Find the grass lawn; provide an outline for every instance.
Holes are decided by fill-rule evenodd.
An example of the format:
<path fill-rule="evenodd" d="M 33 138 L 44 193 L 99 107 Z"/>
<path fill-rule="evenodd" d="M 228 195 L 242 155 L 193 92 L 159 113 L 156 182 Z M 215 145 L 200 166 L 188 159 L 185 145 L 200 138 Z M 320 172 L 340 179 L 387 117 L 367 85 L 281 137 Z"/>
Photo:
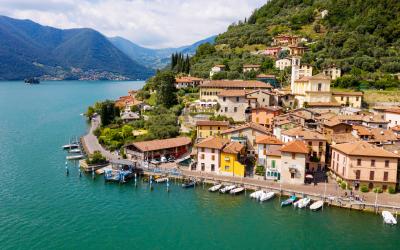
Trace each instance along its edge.
<path fill-rule="evenodd" d="M 378 102 L 400 102 L 400 91 L 396 90 L 366 90 L 364 93 L 364 101 L 369 104 L 372 104 Z"/>
<path fill-rule="evenodd" d="M 152 93 L 154 94 L 151 94 L 150 98 L 145 101 L 151 106 L 155 106 L 156 104 L 156 93 Z"/>

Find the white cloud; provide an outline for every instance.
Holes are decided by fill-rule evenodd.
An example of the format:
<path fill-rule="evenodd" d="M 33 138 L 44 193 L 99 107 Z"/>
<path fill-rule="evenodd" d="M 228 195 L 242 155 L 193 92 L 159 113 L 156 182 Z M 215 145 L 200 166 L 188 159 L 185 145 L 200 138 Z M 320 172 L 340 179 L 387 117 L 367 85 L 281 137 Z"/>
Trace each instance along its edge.
<path fill-rule="evenodd" d="M 228 25 L 249 16 L 254 9 L 264 4 L 267 0 L 0 0 L 0 14 L 23 19 L 30 19 L 39 23 L 60 28 L 71 28 L 86 27 L 93 28 L 108 36 L 121 36 L 145 46 L 159 48 L 186 45 L 215 34 L 225 31 Z"/>

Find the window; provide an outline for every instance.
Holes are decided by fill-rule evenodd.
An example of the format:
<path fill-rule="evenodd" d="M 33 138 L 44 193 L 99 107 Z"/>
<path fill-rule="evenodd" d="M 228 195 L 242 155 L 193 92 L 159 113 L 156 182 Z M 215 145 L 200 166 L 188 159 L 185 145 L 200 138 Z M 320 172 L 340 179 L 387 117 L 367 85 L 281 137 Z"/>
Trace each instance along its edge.
<path fill-rule="evenodd" d="M 294 179 L 295 177 L 295 173 L 291 173 L 291 179 Z"/>
<path fill-rule="evenodd" d="M 211 157 L 211 161 L 212 159 L 214 162 L 215 158 L 215 155 L 212 155 Z"/>
<path fill-rule="evenodd" d="M 236 101 L 239 102 L 240 98 L 241 97 L 236 97 Z"/>
<path fill-rule="evenodd" d="M 389 162 L 389 160 L 385 160 L 385 167 L 389 167 L 390 160 Z"/>
<path fill-rule="evenodd" d="M 256 117 L 256 123 L 259 123 L 259 117 Z"/>
<path fill-rule="evenodd" d="M 339 161 L 339 154 L 337 154 L 337 161 Z"/>
<path fill-rule="evenodd" d="M 201 163 L 201 171 L 204 171 L 205 169 L 205 164 L 203 163 Z"/>
<path fill-rule="evenodd" d="M 274 160 L 271 161 L 272 165 L 272 168 L 275 168 L 276 166 L 276 161 Z"/>
<path fill-rule="evenodd" d="M 357 166 L 361 166 L 362 159 L 361 161 L 361 159 L 357 159 Z"/>
<path fill-rule="evenodd" d="M 218 130 L 220 130 L 220 127 L 218 127 Z"/>
<path fill-rule="evenodd" d="M 205 155 L 203 154 L 201 154 L 201 159 L 204 159 L 205 157 Z"/>
<path fill-rule="evenodd" d="M 225 171 L 229 171 L 229 166 L 225 166 Z"/>
<path fill-rule="evenodd" d="M 205 152 L 205 149 L 203 148 L 201 148 L 201 152 Z"/>
<path fill-rule="evenodd" d="M 293 153 L 292 154 L 292 159 L 295 159 L 295 155 L 297 154 Z"/>
<path fill-rule="evenodd" d="M 211 152 L 214 153 L 215 153 L 215 149 L 212 149 Z"/>
<path fill-rule="evenodd" d="M 319 147 L 323 147 L 323 142 L 319 142 Z"/>
<path fill-rule="evenodd" d="M 344 99 L 343 95 L 341 98 L 341 101 L 345 100 Z"/>
<path fill-rule="evenodd" d="M 237 112 L 237 107 L 234 107 L 234 112 Z"/>
<path fill-rule="evenodd" d="M 359 101 L 359 97 L 356 97 L 356 101 L 358 102 Z"/>
<path fill-rule="evenodd" d="M 375 160 L 371 160 L 371 167 L 375 167 Z"/>
<path fill-rule="evenodd" d="M 211 171 L 215 171 L 215 165 L 213 164 L 211 164 Z"/>
<path fill-rule="evenodd" d="M 312 142 L 308 142 L 308 145 L 311 146 L 312 146 Z"/>
<path fill-rule="evenodd" d="M 226 97 L 223 97 L 223 101 L 225 102 L 226 101 Z"/>
<path fill-rule="evenodd" d="M 384 174 L 383 181 L 388 181 L 388 172 L 385 171 Z"/>
<path fill-rule="evenodd" d="M 230 162 L 230 157 L 225 157 L 225 161 L 227 162 Z"/>
<path fill-rule="evenodd" d="M 263 150 L 263 155 L 266 155 L 266 149 Z"/>
<path fill-rule="evenodd" d="M 360 170 L 356 170 L 356 179 L 359 180 L 360 179 L 361 171 Z"/>
<path fill-rule="evenodd" d="M 318 91 L 321 91 L 322 89 L 322 84 L 320 83 L 318 83 Z"/>
<path fill-rule="evenodd" d="M 209 131 L 209 135 L 212 136 L 212 131 Z"/>
<path fill-rule="evenodd" d="M 370 180 L 374 180 L 374 171 L 370 171 L 369 181 Z"/>
<path fill-rule="evenodd" d="M 226 107 L 224 108 L 225 112 L 228 112 L 228 108 Z"/>

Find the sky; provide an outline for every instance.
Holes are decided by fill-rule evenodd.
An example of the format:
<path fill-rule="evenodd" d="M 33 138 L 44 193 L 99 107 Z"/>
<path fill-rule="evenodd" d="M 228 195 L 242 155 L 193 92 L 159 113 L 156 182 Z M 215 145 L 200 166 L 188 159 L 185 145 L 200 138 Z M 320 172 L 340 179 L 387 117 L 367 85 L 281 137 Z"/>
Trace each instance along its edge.
<path fill-rule="evenodd" d="M 0 14 L 19 19 L 30 19 L 41 24 L 65 29 L 86 27 L 95 29 L 107 36 L 120 36 L 146 47 L 155 48 L 177 47 L 190 44 L 199 40 L 224 32 L 229 25 L 250 15 L 254 9 L 262 6 L 268 0 L 0 0 Z"/>

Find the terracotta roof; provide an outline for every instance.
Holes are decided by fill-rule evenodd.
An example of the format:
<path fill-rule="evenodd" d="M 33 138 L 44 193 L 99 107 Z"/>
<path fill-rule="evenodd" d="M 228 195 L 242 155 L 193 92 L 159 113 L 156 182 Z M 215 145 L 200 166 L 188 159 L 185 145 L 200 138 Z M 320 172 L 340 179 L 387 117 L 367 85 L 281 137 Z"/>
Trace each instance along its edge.
<path fill-rule="evenodd" d="M 275 79 L 277 77 L 275 75 L 267 74 L 259 74 L 255 77 L 258 78 L 271 78 Z"/>
<path fill-rule="evenodd" d="M 266 151 L 266 155 L 269 156 L 281 156 L 281 149 L 282 145 L 270 145 L 269 149 Z"/>
<path fill-rule="evenodd" d="M 326 74 L 320 73 L 319 74 L 312 76 L 305 76 L 299 79 L 295 80 L 295 82 L 302 82 L 312 80 L 330 80 L 330 77 L 325 75 Z"/>
<path fill-rule="evenodd" d="M 399 155 L 393 154 L 395 153 L 390 152 L 364 141 L 358 141 L 354 142 L 346 143 L 335 145 L 333 145 L 332 148 L 342 152 L 348 155 L 378 157 L 399 158 Z"/>
<path fill-rule="evenodd" d="M 370 136 L 372 135 L 371 131 L 367 127 L 359 125 L 353 125 L 353 130 L 356 130 L 358 135 L 361 136 Z"/>
<path fill-rule="evenodd" d="M 196 81 L 200 81 L 204 80 L 202 78 L 190 77 L 182 77 L 178 78 L 175 78 L 175 81 L 178 83 L 183 83 Z"/>
<path fill-rule="evenodd" d="M 384 110 L 385 113 L 400 114 L 400 108 L 392 108 Z"/>
<path fill-rule="evenodd" d="M 286 135 L 292 137 L 301 137 L 305 139 L 306 140 L 326 140 L 326 138 L 321 134 L 317 132 L 309 130 L 305 130 L 305 129 L 301 127 L 298 127 L 294 128 L 284 131 L 281 132 L 282 135 Z"/>
<path fill-rule="evenodd" d="M 206 120 L 196 121 L 196 126 L 229 126 L 229 122 L 227 121 L 218 121 Z"/>
<path fill-rule="evenodd" d="M 399 141 L 399 139 L 397 135 L 391 130 L 387 130 L 380 128 L 373 128 L 369 130 L 372 134 L 372 140 L 370 140 L 370 142 L 381 143 L 390 142 Z"/>
<path fill-rule="evenodd" d="M 269 89 L 273 87 L 271 85 L 260 81 L 250 80 L 245 80 L 247 81 L 241 80 L 210 80 L 208 81 L 204 81 L 201 85 L 200 83 L 200 87 L 205 87 L 226 88 L 240 88 L 247 89 L 245 88 L 252 89 Z"/>
<path fill-rule="evenodd" d="M 245 146 L 238 142 L 230 142 L 229 144 L 224 147 L 222 151 L 226 153 L 234 154 L 238 154 L 239 153 L 243 150 L 244 147 Z"/>
<path fill-rule="evenodd" d="M 307 154 L 309 153 L 309 149 L 308 148 L 304 143 L 303 141 L 296 140 L 291 142 L 290 142 L 283 146 L 281 149 L 282 152 L 289 152 L 296 153 Z"/>
<path fill-rule="evenodd" d="M 221 150 L 226 144 L 230 142 L 230 140 L 225 138 L 215 137 L 210 137 L 201 141 L 195 145 L 195 147 L 202 148 L 206 148 L 217 149 Z"/>
<path fill-rule="evenodd" d="M 222 131 L 221 134 L 227 134 L 238 131 L 246 129 L 253 129 L 265 134 L 270 134 L 270 131 L 265 127 L 256 123 L 251 122 L 240 126 L 233 128 Z"/>
<path fill-rule="evenodd" d="M 242 68 L 257 68 L 261 67 L 261 65 L 255 64 L 246 64 L 242 66 L 244 67 Z"/>
<path fill-rule="evenodd" d="M 220 64 L 216 65 L 214 65 L 214 67 L 225 68 L 227 66 Z"/>
<path fill-rule="evenodd" d="M 397 125 L 393 127 L 390 129 L 397 132 L 400 132 L 400 125 Z"/>
<path fill-rule="evenodd" d="M 334 118 L 329 120 L 324 120 L 323 124 L 326 126 L 331 127 L 332 127 L 342 124 L 347 124 L 343 122 L 336 118 L 336 119 Z"/>
<path fill-rule="evenodd" d="M 247 92 L 244 90 L 236 90 L 230 89 L 232 90 L 227 90 L 221 91 L 218 95 L 218 96 L 225 97 L 235 97 L 246 96 Z"/>
<path fill-rule="evenodd" d="M 333 134 L 332 137 L 332 142 L 336 143 L 337 144 L 352 142 L 357 141 L 358 139 L 354 137 L 351 133 L 340 133 L 338 134 Z"/>
<path fill-rule="evenodd" d="M 333 95 L 344 96 L 363 96 L 363 92 L 332 92 Z"/>
<path fill-rule="evenodd" d="M 272 112 L 281 111 L 283 108 L 279 106 L 269 106 L 267 107 L 260 107 L 254 108 L 251 110 L 255 112 L 257 111 L 261 111 Z"/>
<path fill-rule="evenodd" d="M 256 136 L 256 143 L 259 144 L 276 145 L 283 145 L 283 142 L 274 136 L 266 135 L 259 135 L 261 136 Z"/>
<path fill-rule="evenodd" d="M 340 107 L 341 105 L 340 103 L 334 102 L 309 102 L 307 105 L 310 107 Z"/>
<path fill-rule="evenodd" d="M 165 149 L 178 147 L 187 145 L 191 144 L 191 139 L 188 137 L 176 137 L 178 138 L 174 138 L 157 140 L 148 141 L 136 142 L 129 145 L 128 146 L 132 145 L 138 149 L 143 152 L 153 151 Z"/>

